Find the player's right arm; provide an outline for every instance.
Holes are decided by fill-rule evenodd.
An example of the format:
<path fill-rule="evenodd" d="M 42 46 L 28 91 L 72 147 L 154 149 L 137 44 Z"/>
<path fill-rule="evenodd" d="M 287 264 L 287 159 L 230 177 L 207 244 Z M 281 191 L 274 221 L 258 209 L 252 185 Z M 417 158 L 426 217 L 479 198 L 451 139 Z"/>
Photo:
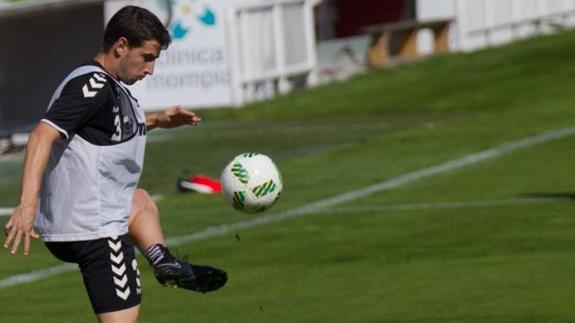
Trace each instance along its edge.
<path fill-rule="evenodd" d="M 53 127 L 41 121 L 31 133 L 26 148 L 22 186 L 22 190 L 19 204 L 15 209 L 5 226 L 6 239 L 4 243 L 4 247 L 10 250 L 12 254 L 16 254 L 20 244 L 24 242 L 24 255 L 28 255 L 29 253 L 31 239 L 37 239 L 38 237 L 33 228 L 39 194 L 42 178 L 48 162 L 52 145 L 54 141 L 60 138 L 60 133 Z"/>
<path fill-rule="evenodd" d="M 60 138 L 70 138 L 103 104 L 107 99 L 107 91 L 105 86 L 107 82 L 105 76 L 94 73 L 89 73 L 75 78 L 69 81 L 58 98 L 51 106 L 42 120 L 31 133 L 27 144 L 25 159 L 20 202 L 5 225 L 6 238 L 4 242 L 4 247 L 10 250 L 12 254 L 16 254 L 20 244 L 24 242 L 24 255 L 29 255 L 30 241 L 39 237 L 33 228 L 43 175 L 47 167 L 53 143 Z"/>

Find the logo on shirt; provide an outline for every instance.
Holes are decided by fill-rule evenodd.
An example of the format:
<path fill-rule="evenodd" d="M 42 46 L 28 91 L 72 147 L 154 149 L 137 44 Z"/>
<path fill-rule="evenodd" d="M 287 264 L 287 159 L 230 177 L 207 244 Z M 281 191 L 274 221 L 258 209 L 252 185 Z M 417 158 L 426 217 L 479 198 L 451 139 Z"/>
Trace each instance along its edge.
<path fill-rule="evenodd" d="M 106 78 L 96 73 L 94 73 L 87 83 L 83 86 L 82 91 L 83 91 L 83 95 L 85 98 L 89 98 L 93 97 L 97 94 L 99 89 L 103 88 L 107 80 Z"/>
<path fill-rule="evenodd" d="M 146 127 L 145 123 L 140 123 L 126 115 L 122 117 L 122 113 L 120 111 L 120 107 L 114 106 L 112 110 L 114 114 L 113 127 L 115 130 L 110 139 L 115 142 L 120 142 L 126 138 L 132 137 L 135 134 L 142 136 L 146 135 Z"/>

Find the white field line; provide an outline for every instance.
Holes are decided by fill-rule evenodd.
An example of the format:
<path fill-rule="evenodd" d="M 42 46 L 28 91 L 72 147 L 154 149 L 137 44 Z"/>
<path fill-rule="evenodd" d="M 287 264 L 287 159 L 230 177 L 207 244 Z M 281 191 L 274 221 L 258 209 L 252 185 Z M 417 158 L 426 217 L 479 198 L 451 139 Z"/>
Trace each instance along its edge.
<path fill-rule="evenodd" d="M 320 210 L 338 205 L 364 197 L 370 194 L 401 187 L 423 179 L 451 171 L 473 164 L 492 159 L 517 150 L 530 147 L 557 139 L 568 137 L 575 134 L 575 126 L 545 132 L 514 141 L 504 143 L 489 149 L 440 164 L 415 171 L 360 189 L 351 191 L 283 212 L 262 216 L 249 220 L 212 227 L 190 234 L 166 239 L 169 246 L 177 246 L 190 242 L 225 235 L 235 231 L 259 226 L 265 224 L 282 221 L 286 219 L 298 217 L 316 213 Z M 69 271 L 73 270 L 76 266 L 65 267 L 62 265 L 11 277 L 0 281 L 0 289 L 20 284 L 22 282 L 31 282 Z"/>
<path fill-rule="evenodd" d="M 445 202 L 421 203 L 386 205 L 370 205 L 354 207 L 346 207 L 328 208 L 317 210 L 316 214 L 323 213 L 368 213 L 396 211 L 409 211 L 418 210 L 441 209 L 474 208 L 486 208 L 504 206 L 543 204 L 563 202 L 572 202 L 573 198 L 559 198 L 523 198 L 496 200 L 457 201 Z"/>
<path fill-rule="evenodd" d="M 0 217 L 5 216 L 10 216 L 14 210 L 14 208 L 8 207 L 4 207 L 0 208 Z M 157 202 L 163 198 L 163 196 L 162 194 L 159 194 L 151 196 L 153 200 Z"/>
<path fill-rule="evenodd" d="M 29 273 L 12 276 L 6 279 L 0 280 L 0 289 L 17 285 L 24 283 L 32 282 L 40 280 L 51 277 L 56 275 L 73 271 L 78 269 L 78 266 L 75 264 L 66 263 L 61 265 L 51 267 L 35 271 Z"/>
<path fill-rule="evenodd" d="M 573 201 L 569 198 L 521 198 L 517 199 L 513 199 L 486 201 L 460 201 L 446 202 L 406 204 L 353 207 L 339 207 L 335 209 L 330 208 L 317 210 L 315 213 L 362 213 L 417 210 L 440 209 L 469 208 L 484 208 L 498 206 L 525 205 L 548 203 L 553 203 L 565 201 Z M 66 273 L 77 269 L 76 264 L 64 264 L 59 266 L 50 267 L 46 269 L 37 271 L 27 274 L 13 276 L 7 279 L 0 281 L 0 289 L 11 286 L 39 280 L 63 273 Z M 177 243 L 173 243 L 170 245 L 177 245 Z"/>
<path fill-rule="evenodd" d="M 0 217 L 4 216 L 8 216 L 11 215 L 14 209 L 15 208 L 7 207 L 3 207 L 1 208 L 0 209 Z"/>

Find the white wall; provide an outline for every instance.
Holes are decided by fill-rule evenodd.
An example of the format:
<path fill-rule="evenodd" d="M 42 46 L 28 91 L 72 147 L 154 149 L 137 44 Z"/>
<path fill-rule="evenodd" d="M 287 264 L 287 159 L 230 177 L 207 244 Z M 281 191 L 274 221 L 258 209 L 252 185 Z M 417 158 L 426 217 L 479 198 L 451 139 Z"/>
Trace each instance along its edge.
<path fill-rule="evenodd" d="M 422 20 L 453 17 L 456 21 L 452 26 L 450 41 L 451 48 L 468 51 L 490 46 L 504 44 L 521 38 L 556 31 L 558 26 L 569 27 L 573 26 L 575 18 L 575 0 L 417 0 L 417 18 Z M 422 32 L 418 38 L 418 49 L 424 52 L 430 50 L 432 43 L 430 33 Z"/>
<path fill-rule="evenodd" d="M 423 20 L 430 19 L 447 18 L 451 18 L 455 16 L 455 0 L 418 0 L 416 4 L 416 8 L 417 18 Z"/>

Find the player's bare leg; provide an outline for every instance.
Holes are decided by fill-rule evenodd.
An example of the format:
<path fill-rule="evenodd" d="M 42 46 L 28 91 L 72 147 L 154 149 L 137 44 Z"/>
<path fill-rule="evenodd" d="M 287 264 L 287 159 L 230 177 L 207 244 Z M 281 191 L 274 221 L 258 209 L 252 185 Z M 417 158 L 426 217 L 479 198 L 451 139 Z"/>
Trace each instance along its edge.
<path fill-rule="evenodd" d="M 144 254 L 152 246 L 156 244 L 160 244 L 165 246 L 165 241 L 160 223 L 159 212 L 155 202 L 149 194 L 144 189 L 137 189 L 133 195 L 132 204 L 132 211 L 129 220 L 129 234 L 140 251 Z"/>
<path fill-rule="evenodd" d="M 166 245 L 160 224 L 159 211 L 155 202 L 145 190 L 137 189 L 134 194 L 132 201 L 132 210 L 129 220 L 129 235 L 140 250 L 146 257 L 154 269 L 155 276 L 159 282 L 163 285 L 175 287 L 180 287 L 201 292 L 209 292 L 220 288 L 225 285 L 227 278 L 227 274 L 223 271 L 219 269 L 207 266 L 193 265 L 187 262 L 175 258 L 170 252 Z"/>
<path fill-rule="evenodd" d="M 138 305 L 128 309 L 112 312 L 98 314 L 97 317 L 100 323 L 137 323 L 138 321 L 140 305 Z"/>

